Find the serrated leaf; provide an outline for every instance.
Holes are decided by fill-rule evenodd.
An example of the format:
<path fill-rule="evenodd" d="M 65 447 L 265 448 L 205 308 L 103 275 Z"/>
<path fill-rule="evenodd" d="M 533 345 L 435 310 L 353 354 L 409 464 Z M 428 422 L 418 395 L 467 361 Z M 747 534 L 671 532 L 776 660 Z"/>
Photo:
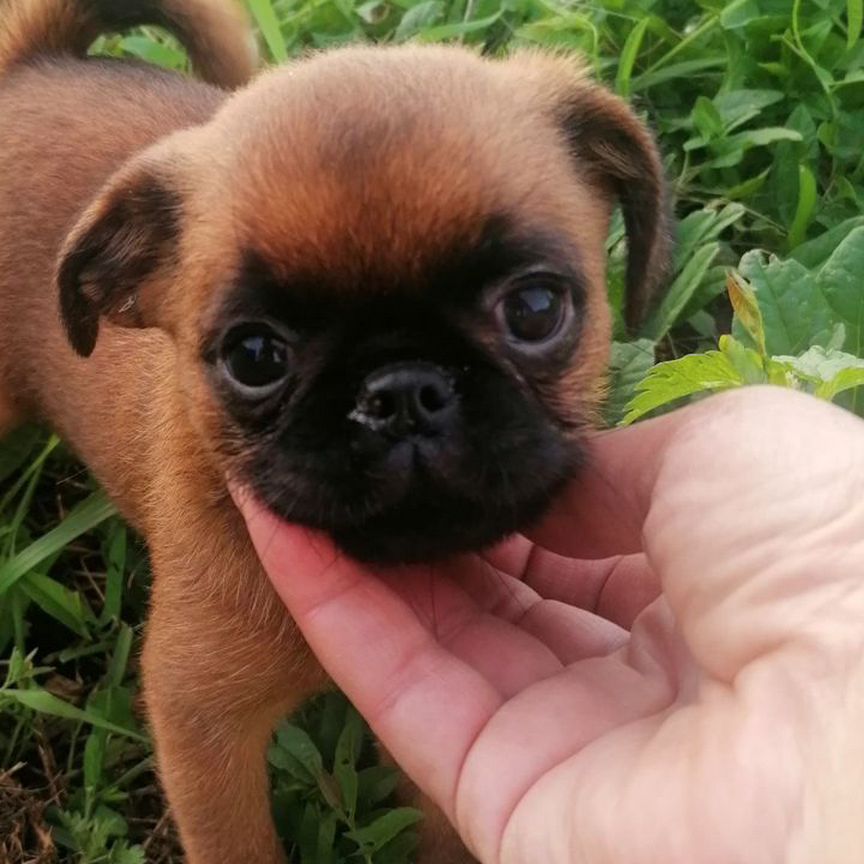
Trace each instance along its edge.
<path fill-rule="evenodd" d="M 380 849 L 403 831 L 424 819 L 421 811 L 411 808 L 404 807 L 391 810 L 374 820 L 371 824 L 346 833 L 366 854 L 373 854 Z"/>
<path fill-rule="evenodd" d="M 635 394 L 637 386 L 641 383 L 654 363 L 655 357 L 653 340 L 641 339 L 630 342 L 615 342 L 612 346 L 609 375 L 609 394 L 604 411 L 604 415 L 607 425 L 617 425 L 623 418 L 628 405 Z"/>
<path fill-rule="evenodd" d="M 726 354 L 720 351 L 710 351 L 703 354 L 692 354 L 679 359 L 658 364 L 649 373 L 638 389 L 638 393 L 630 403 L 622 424 L 627 425 L 656 410 L 684 398 L 706 392 L 715 392 L 740 386 L 744 383 L 740 374 L 734 367 Z"/>
<path fill-rule="evenodd" d="M 144 850 L 140 845 L 130 846 L 123 841 L 119 841 L 113 845 L 111 852 L 110 864 L 146 864 L 146 855 Z"/>
<path fill-rule="evenodd" d="M 819 346 L 814 346 L 799 357 L 779 356 L 772 358 L 775 362 L 783 365 L 795 379 L 795 386 L 810 392 L 821 398 L 832 400 L 842 392 L 864 384 L 864 360 L 848 353 L 836 350 L 827 350 Z"/>
<path fill-rule="evenodd" d="M 814 392 L 815 395 L 825 399 L 832 400 L 841 393 L 860 386 L 864 386 L 864 369 L 860 368 L 846 368 L 837 373 L 833 379 L 818 386 Z"/>

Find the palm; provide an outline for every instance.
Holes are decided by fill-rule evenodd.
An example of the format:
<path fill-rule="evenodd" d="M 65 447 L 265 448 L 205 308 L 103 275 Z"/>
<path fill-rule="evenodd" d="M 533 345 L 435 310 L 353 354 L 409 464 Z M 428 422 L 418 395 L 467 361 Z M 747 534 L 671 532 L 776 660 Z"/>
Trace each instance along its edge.
<path fill-rule="evenodd" d="M 262 562 L 315 650 L 408 773 L 444 808 L 484 864 L 605 864 L 847 861 L 827 848 L 860 848 L 864 832 L 857 807 L 848 805 L 849 773 L 841 754 L 858 753 L 864 706 L 856 697 L 864 683 L 864 586 L 864 506 L 858 479 L 864 472 L 864 446 L 859 423 L 805 399 L 743 395 L 718 414 L 709 404 L 597 443 L 599 471 L 572 488 L 555 516 L 533 538 L 547 547 L 597 560 L 564 559 L 518 539 L 487 558 L 468 557 L 446 565 L 375 574 L 339 556 L 325 539 L 288 528 L 248 503 L 243 504 Z M 795 429 L 803 425 L 819 439 L 819 457 L 803 463 Z M 836 453 L 848 451 L 855 470 L 838 471 Z M 708 438 L 699 432 L 706 414 L 717 434 Z M 693 470 L 715 460 L 724 470 Z M 768 436 L 759 437 L 767 415 L 773 422 Z M 765 399 L 779 400 L 766 415 Z"/>

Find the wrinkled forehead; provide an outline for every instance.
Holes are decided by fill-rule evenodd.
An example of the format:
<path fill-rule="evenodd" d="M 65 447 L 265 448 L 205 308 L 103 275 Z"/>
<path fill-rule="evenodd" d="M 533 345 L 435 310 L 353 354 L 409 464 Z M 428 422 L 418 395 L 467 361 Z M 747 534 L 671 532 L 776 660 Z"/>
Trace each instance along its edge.
<path fill-rule="evenodd" d="M 361 54 L 318 61 L 272 73 L 227 115 L 231 146 L 226 165 L 234 192 L 230 210 L 238 245 L 290 280 L 293 274 L 338 273 L 340 290 L 418 285 L 425 273 L 491 244 L 503 255 L 510 246 L 549 248 L 580 261 L 589 280 L 598 276 L 590 259 L 602 251 L 609 206 L 603 195 L 576 170 L 554 125 L 494 74 L 493 67 L 471 58 L 453 63 L 432 57 L 416 63 L 374 61 Z"/>

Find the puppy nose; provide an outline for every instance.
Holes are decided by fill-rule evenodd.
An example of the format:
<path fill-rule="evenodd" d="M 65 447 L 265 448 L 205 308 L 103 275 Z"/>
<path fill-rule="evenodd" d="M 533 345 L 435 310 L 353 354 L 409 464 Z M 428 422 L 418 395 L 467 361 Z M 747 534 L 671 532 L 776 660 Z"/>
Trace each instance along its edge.
<path fill-rule="evenodd" d="M 452 380 L 443 369 L 428 363 L 401 363 L 385 366 L 369 375 L 362 385 L 352 419 L 373 430 L 395 439 L 418 435 L 431 437 L 446 430 L 456 416 L 457 402 Z"/>

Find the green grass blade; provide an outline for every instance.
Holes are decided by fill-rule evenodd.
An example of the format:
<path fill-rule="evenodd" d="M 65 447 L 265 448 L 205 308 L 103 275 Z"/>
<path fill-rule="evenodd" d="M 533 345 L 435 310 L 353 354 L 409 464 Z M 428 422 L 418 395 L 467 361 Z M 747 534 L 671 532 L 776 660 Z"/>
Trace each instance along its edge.
<path fill-rule="evenodd" d="M 799 190 L 796 211 L 788 234 L 788 246 L 790 250 L 801 244 L 806 238 L 806 232 L 816 207 L 818 195 L 816 180 L 812 172 L 807 166 L 802 164 L 799 168 Z"/>
<path fill-rule="evenodd" d="M 249 0 L 249 7 L 265 41 L 272 58 L 278 63 L 284 63 L 289 57 L 287 46 L 281 31 L 280 24 L 270 0 Z"/>
<path fill-rule="evenodd" d="M 639 21 L 630 32 L 625 42 L 619 63 L 615 85 L 617 93 L 624 98 L 628 98 L 631 91 L 631 78 L 633 69 L 640 50 L 645 33 L 649 25 L 650 19 L 647 15 Z"/>
<path fill-rule="evenodd" d="M 862 24 L 864 24 L 864 0 L 847 0 L 847 47 L 851 50 L 854 46 L 860 37 L 862 32 Z"/>
<path fill-rule="evenodd" d="M 12 699 L 18 703 L 39 713 L 88 724 L 92 726 L 142 742 L 147 742 L 147 738 L 134 731 L 109 722 L 90 712 L 78 708 L 60 699 L 47 691 L 35 689 L 27 690 L 18 690 L 10 689 L 0 692 L 0 699 Z"/>
<path fill-rule="evenodd" d="M 115 508 L 103 491 L 95 492 L 77 507 L 56 527 L 0 566 L 0 598 L 4 595 L 19 579 L 52 555 L 60 551 L 71 542 L 117 513 Z"/>
<path fill-rule="evenodd" d="M 79 593 L 71 590 L 51 578 L 39 573 L 30 572 L 21 579 L 18 584 L 25 595 L 53 618 L 83 638 L 89 639 L 91 634 L 87 624 L 94 619 Z"/>

